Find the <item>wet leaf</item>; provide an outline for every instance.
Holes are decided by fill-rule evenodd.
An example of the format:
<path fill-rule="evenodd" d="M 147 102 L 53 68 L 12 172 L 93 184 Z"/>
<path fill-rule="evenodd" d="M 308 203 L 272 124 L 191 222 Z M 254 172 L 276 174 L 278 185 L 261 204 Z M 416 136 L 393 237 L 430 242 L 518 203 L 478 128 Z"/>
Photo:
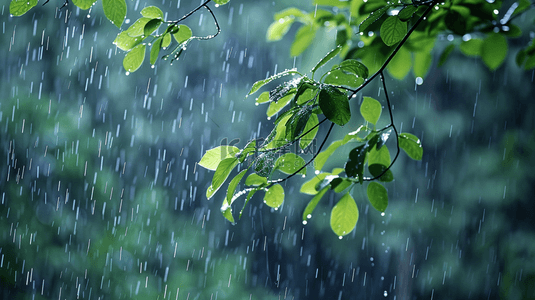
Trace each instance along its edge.
<path fill-rule="evenodd" d="M 245 184 L 248 186 L 262 186 L 267 184 L 267 178 L 265 177 L 259 176 L 259 175 L 255 173 L 251 173 L 246 179 Z"/>
<path fill-rule="evenodd" d="M 415 160 L 421 160 L 423 155 L 423 149 L 421 143 L 421 141 L 415 136 L 411 134 L 407 133 L 401 133 L 398 140 L 400 148 L 404 150 L 410 158 L 414 159 Z"/>
<path fill-rule="evenodd" d="M 223 5 L 227 4 L 230 0 L 213 0 L 216 5 Z"/>
<path fill-rule="evenodd" d="M 337 175 L 343 171 L 345 171 L 341 168 L 337 168 L 330 172 L 326 172 L 317 174 L 317 175 L 306 182 L 302 184 L 301 189 L 300 187 L 300 192 L 305 194 L 314 195 L 318 193 L 318 191 L 316 188 L 317 184 L 321 182 L 323 180 L 328 176 L 335 175 Z"/>
<path fill-rule="evenodd" d="M 321 89 L 319 96 L 319 105 L 324 114 L 329 120 L 338 125 L 341 126 L 345 125 L 350 119 L 351 115 L 349 103 L 346 94 L 342 92 L 337 89 L 330 86 L 326 86 Z"/>
<path fill-rule="evenodd" d="M 122 24 L 125 18 L 127 10 L 127 6 L 126 5 L 125 0 L 102 0 L 103 9 L 106 17 L 115 25 L 119 28 Z"/>
<path fill-rule="evenodd" d="M 252 87 L 248 94 L 249 95 L 255 92 L 263 86 L 268 83 L 272 81 L 280 78 L 287 75 L 294 74 L 300 74 L 294 69 L 290 69 L 292 70 L 286 70 L 277 74 L 274 75 L 266 79 L 255 82 Z"/>
<path fill-rule="evenodd" d="M 370 14 L 359 26 L 359 32 L 365 32 L 369 26 L 379 19 L 391 6 L 392 5 L 387 5 L 378 9 Z"/>
<path fill-rule="evenodd" d="M 142 64 L 144 60 L 145 56 L 146 45 L 142 44 L 141 44 L 135 47 L 134 48 L 126 54 L 123 60 L 123 68 L 129 72 L 135 72 Z"/>
<path fill-rule="evenodd" d="M 350 233 L 355 227 L 359 217 L 359 212 L 356 204 L 354 200 L 349 193 L 348 193 L 343 196 L 333 208 L 331 212 L 330 224 L 332 229 L 334 233 L 341 237 L 346 235 Z"/>
<path fill-rule="evenodd" d="M 274 170 L 278 170 L 286 174 L 292 174 L 301 168 L 306 164 L 305 160 L 301 157 L 293 153 L 286 153 L 277 159 L 274 166 Z M 306 175 L 306 168 L 304 168 L 296 174 Z"/>
<path fill-rule="evenodd" d="M 386 166 L 390 165 L 391 161 L 390 153 L 387 147 L 382 147 L 378 150 L 377 147 L 373 147 L 369 151 L 367 155 L 367 161 L 369 165 L 374 164 L 380 164 Z"/>
<path fill-rule="evenodd" d="M 385 211 L 388 205 L 388 196 L 386 188 L 382 185 L 376 182 L 371 182 L 368 184 L 367 191 L 367 195 L 370 202 L 375 209 L 381 212 Z"/>
<path fill-rule="evenodd" d="M 225 145 L 223 146 L 219 146 L 211 149 L 206 152 L 201 159 L 198 164 L 203 167 L 210 170 L 216 170 L 220 162 L 225 159 L 233 157 L 240 151 L 238 147 Z"/>
<path fill-rule="evenodd" d="M 153 32 L 157 30 L 163 21 L 160 19 L 151 19 L 150 21 L 145 24 L 143 34 L 144 36 L 148 36 L 152 34 Z"/>
<path fill-rule="evenodd" d="M 158 18 L 163 19 L 164 15 L 163 13 L 158 7 L 154 6 L 150 6 L 143 8 L 140 13 L 144 17 L 154 19 Z"/>
<path fill-rule="evenodd" d="M 410 5 L 412 6 L 407 6 L 402 9 L 398 14 L 399 19 L 404 22 L 409 20 L 416 11 L 418 8 L 414 6 Z"/>
<path fill-rule="evenodd" d="M 339 46 L 332 50 L 324 57 L 312 68 L 311 72 L 314 73 L 322 66 L 324 65 L 333 58 L 342 50 L 342 47 Z"/>
<path fill-rule="evenodd" d="M 245 174 L 248 170 L 246 169 L 247 170 L 243 170 L 233 178 L 230 182 L 227 190 L 226 201 L 228 205 L 231 205 L 234 194 L 235 191 L 239 183 L 244 176 Z"/>
<path fill-rule="evenodd" d="M 225 182 L 228 177 L 230 173 L 238 164 L 238 159 L 231 157 L 232 158 L 227 158 L 223 160 L 219 163 L 212 179 L 212 183 L 207 192 L 207 198 L 210 199 L 213 195 L 221 186 Z"/>
<path fill-rule="evenodd" d="M 351 150 L 349 154 L 349 158 L 345 165 L 345 171 L 347 176 L 351 177 L 358 178 L 361 183 L 363 182 L 363 177 L 364 165 L 368 148 L 366 143 Z"/>
<path fill-rule="evenodd" d="M 124 32 L 119 33 L 113 43 L 119 48 L 124 51 L 127 51 L 132 49 L 138 45 L 143 41 L 143 37 L 132 37 L 129 35 L 127 31 L 122 31 Z"/>
<path fill-rule="evenodd" d="M 308 119 L 308 120 L 304 129 L 303 128 L 303 133 L 307 133 L 306 134 L 302 136 L 299 142 L 299 145 L 301 149 L 305 149 L 314 141 L 318 131 L 318 126 L 315 126 L 319 123 L 317 115 L 313 113 Z"/>
<path fill-rule="evenodd" d="M 192 37 L 192 32 L 190 28 L 188 26 L 184 25 L 179 25 L 178 27 L 178 31 L 174 32 L 173 35 L 178 44 L 182 44 L 184 42 L 188 40 Z"/>
<path fill-rule="evenodd" d="M 279 184 L 272 185 L 266 192 L 264 197 L 264 201 L 269 207 L 276 208 L 280 207 L 284 201 L 284 191 L 283 187 Z"/>
<path fill-rule="evenodd" d="M 271 102 L 266 112 L 267 116 L 271 117 L 276 114 L 283 108 L 293 99 L 294 95 L 294 92 L 283 97 L 279 100 L 275 102 Z"/>
<path fill-rule="evenodd" d="M 370 97 L 363 97 L 363 101 L 360 107 L 360 112 L 364 119 L 368 122 L 374 124 L 376 124 L 382 112 L 382 105 L 376 100 Z"/>
<path fill-rule="evenodd" d="M 10 3 L 9 7 L 9 11 L 11 15 L 16 16 L 21 16 L 31 9 L 32 8 L 36 6 L 38 2 L 38 0 L 12 0 Z M 96 0 L 92 1 L 89 7 L 93 4 Z"/>
<path fill-rule="evenodd" d="M 380 36 L 384 43 L 388 46 L 392 46 L 396 44 L 401 41 L 407 32 L 407 23 L 403 22 L 396 16 L 390 16 L 382 23 L 380 30 Z"/>
<path fill-rule="evenodd" d="M 80 8 L 80 9 L 85 10 L 89 9 L 96 1 L 97 0 L 72 0 L 73 4 Z M 29 2 L 32 3 L 32 1 Z"/>
<path fill-rule="evenodd" d="M 162 43 L 162 37 L 156 39 L 152 45 L 151 47 L 150 56 L 150 64 L 153 66 L 158 58 L 160 49 L 161 49 Z"/>
<path fill-rule="evenodd" d="M 368 169 L 373 177 L 376 177 L 382 174 L 387 168 L 388 167 L 381 164 L 369 164 Z M 378 179 L 381 181 L 385 182 L 389 182 L 393 181 L 394 177 L 392 171 L 388 170 Z"/>

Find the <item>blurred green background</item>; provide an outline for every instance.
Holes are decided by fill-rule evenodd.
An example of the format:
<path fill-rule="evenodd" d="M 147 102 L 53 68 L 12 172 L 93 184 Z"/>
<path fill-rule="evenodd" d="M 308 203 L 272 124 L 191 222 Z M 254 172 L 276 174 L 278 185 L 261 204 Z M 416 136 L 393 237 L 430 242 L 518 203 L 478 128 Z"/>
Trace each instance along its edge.
<path fill-rule="evenodd" d="M 204 194 L 213 173 L 195 165 L 207 149 L 237 138 L 242 148 L 249 139 L 268 134 L 273 122 L 265 119 L 265 108 L 244 97 L 254 81 L 288 68 L 308 69 L 334 46 L 335 32 L 320 31 L 311 49 L 295 59 L 288 55 L 295 28 L 281 42 L 267 43 L 264 36 L 274 13 L 292 5 L 312 12 L 314 6 L 308 1 L 282 1 L 270 2 L 235 0 L 214 10 L 223 31 L 216 39 L 192 43 L 177 62 L 159 61 L 153 69 L 147 64 L 127 77 L 122 66 L 123 53 L 111 44 L 119 30 L 105 19 L 99 2 L 87 12 L 70 5 L 61 11 L 51 2 L 17 18 L 9 17 L 7 3 L 2 5 L 2 33 L 0 37 L 0 140 L 2 151 L 0 166 L 0 297 L 4 299 L 460 299 L 535 299 L 535 234 L 533 229 L 535 148 L 533 89 L 534 71 L 522 71 L 514 64 L 514 54 L 528 42 L 524 39 L 510 40 L 508 59 L 496 72 L 489 72 L 480 60 L 455 53 L 442 68 L 434 65 L 421 86 L 410 75 L 403 81 L 388 79 L 397 126 L 422 138 L 425 159 L 418 163 L 402 155 L 394 167 L 395 181 L 387 185 L 391 202 L 384 217 L 368 205 L 363 189 L 352 192 L 361 213 L 355 232 L 341 240 L 329 228 L 329 209 L 336 201 L 334 194 L 321 203 L 309 225 L 302 225 L 300 216 L 310 196 L 297 192 L 304 180 L 296 178 L 286 182 L 286 202 L 278 211 L 271 210 L 255 197 L 235 227 L 218 212 L 223 192 L 208 202 Z M 186 1 L 129 2 L 128 18 L 134 20 L 143 6 L 156 5 L 168 12 L 168 19 L 177 19 L 199 4 Z M 186 21 L 199 34 L 214 33 L 213 22 L 204 10 Z M 527 14 L 516 23 L 533 36 L 533 13 Z M 333 139 L 357 125 L 356 119 L 334 133 Z M 436 44 L 436 54 L 449 44 L 446 36 Z M 378 85 L 367 88 L 363 94 L 377 97 Z M 328 160 L 331 166 L 344 162 L 344 158 Z"/>

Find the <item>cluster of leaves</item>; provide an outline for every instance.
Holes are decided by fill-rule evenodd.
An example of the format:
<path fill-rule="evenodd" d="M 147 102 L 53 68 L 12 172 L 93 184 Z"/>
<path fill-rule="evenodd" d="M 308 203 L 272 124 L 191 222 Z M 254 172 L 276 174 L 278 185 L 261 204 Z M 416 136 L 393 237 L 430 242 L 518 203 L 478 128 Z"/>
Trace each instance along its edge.
<path fill-rule="evenodd" d="M 241 196 L 247 194 L 244 205 L 239 214 L 240 218 L 243 210 L 253 195 L 259 191 L 264 191 L 264 203 L 277 210 L 284 202 L 284 189 L 280 183 L 295 175 L 306 175 L 308 164 L 315 160 L 315 176 L 301 186 L 301 193 L 313 195 L 302 216 L 305 223 L 322 197 L 329 190 L 344 194 L 339 202 L 333 207 L 331 215 L 331 227 L 337 235 L 344 236 L 352 231 L 358 219 L 358 208 L 350 193 L 353 186 L 363 184 L 366 180 L 368 198 L 373 207 L 383 213 L 388 205 L 387 189 L 380 182 L 388 182 L 394 179 L 390 168 L 393 162 L 386 144 L 393 129 L 397 140 L 397 157 L 400 147 L 412 158 L 421 160 L 423 152 L 419 139 L 408 133 L 399 134 L 392 121 L 388 126 L 380 129 L 376 126 L 383 111 L 380 102 L 370 97 L 364 97 L 360 106 L 360 114 L 366 122 L 355 131 L 347 134 L 343 139 L 335 141 L 325 150 L 316 154 L 308 162 L 301 156 L 295 153 L 284 153 L 286 148 L 298 142 L 300 149 L 306 149 L 316 137 L 320 124 L 327 120 L 331 122 L 331 130 L 334 124 L 342 126 L 348 123 L 351 118 L 350 102 L 357 89 L 365 86 L 369 75 L 368 68 L 359 61 L 351 59 L 345 60 L 334 66 L 316 81 L 314 77 L 316 71 L 342 51 L 340 46 L 325 56 L 311 71 L 310 77 L 293 70 L 287 70 L 252 85 L 249 95 L 253 94 L 266 84 L 287 75 L 298 75 L 272 90 L 261 93 L 255 103 L 269 103 L 266 116 L 271 117 L 278 114 L 272 131 L 264 141 L 254 140 L 241 149 L 234 146 L 221 146 L 208 150 L 198 164 L 214 172 L 212 183 L 206 192 L 207 198 L 211 198 L 227 179 L 235 167 L 243 163 L 244 167 L 230 182 L 221 207 L 222 214 L 231 222 L 235 222 L 232 210 L 233 203 Z M 344 168 L 336 168 L 329 172 L 322 172 L 323 166 L 339 147 L 346 144 L 356 144 L 354 149 L 349 152 Z M 236 193 L 237 187 L 248 172 L 243 189 Z M 277 172 L 287 176 L 282 178 L 276 178 Z M 320 147 L 319 152 L 327 139 L 328 133 Z M 320 122 L 318 115 L 326 117 Z"/>
<path fill-rule="evenodd" d="M 317 30 L 323 28 L 336 31 L 336 45 L 342 47 L 342 56 L 347 59 L 360 59 L 373 73 L 381 68 L 392 51 L 391 46 L 399 42 L 398 38 L 407 32 L 407 23 L 416 21 L 425 11 L 427 7 L 433 6 L 437 9 L 410 36 L 386 68 L 393 78 L 402 79 L 412 70 L 415 77 L 425 77 L 432 64 L 432 51 L 440 34 L 451 34 L 452 42 L 440 56 L 439 65 L 443 64 L 457 46 L 467 56 L 479 56 L 489 69 L 496 70 L 503 62 L 508 52 L 507 39 L 521 37 L 523 33 L 512 21 L 534 6 L 529 0 L 523 0 L 514 3 L 508 8 L 503 7 L 503 1 L 469 0 L 443 1 L 445 2 L 408 0 L 388 1 L 384 0 L 370 1 L 354 0 L 350 1 L 328 0 L 313 0 L 314 4 L 339 8 L 335 10 L 327 10 L 319 8 L 312 12 L 308 13 L 296 8 L 288 8 L 274 15 L 274 21 L 267 31 L 267 39 L 273 41 L 280 40 L 289 30 L 293 23 L 300 23 L 301 27 L 297 31 L 290 50 L 292 56 L 298 56 L 313 43 Z M 527 69 L 535 69 L 535 42 L 532 37 L 531 43 L 517 53 L 517 64 Z"/>
<path fill-rule="evenodd" d="M 173 60 L 178 58 L 187 47 L 190 41 L 194 40 L 211 39 L 219 34 L 220 28 L 213 12 L 207 4 L 212 0 L 207 0 L 180 19 L 175 21 L 168 21 L 164 20 L 164 13 L 158 7 L 152 6 L 146 7 L 141 10 L 141 17 L 136 20 L 128 29 L 119 33 L 113 43 L 122 50 L 127 52 L 123 60 L 123 66 L 127 72 L 135 72 L 143 63 L 145 59 L 147 46 L 150 46 L 150 64 L 154 65 L 159 57 L 160 51 L 165 50 L 171 45 L 173 38 L 177 44 L 171 52 L 162 58 L 166 59 L 171 56 Z M 217 33 L 204 37 L 193 36 L 191 30 L 187 25 L 178 24 L 202 8 L 208 9 L 213 18 L 217 29 Z M 127 6 L 124 0 L 102 0 L 102 4 L 105 15 L 111 23 L 120 28 L 127 14 Z M 16 16 L 21 16 L 37 5 L 38 0 L 11 0 L 10 7 L 10 14 Z M 74 5 L 85 11 L 95 4 L 97 0 L 73 0 Z M 230 0 L 213 0 L 216 6 L 224 5 Z M 161 33 L 157 33 L 162 25 L 166 26 L 165 30 Z M 67 0 L 63 6 L 67 5 Z"/>
<path fill-rule="evenodd" d="M 249 158 L 253 159 L 230 182 L 221 209 L 224 216 L 231 222 L 235 221 L 231 206 L 238 197 L 247 194 L 243 208 L 257 191 L 265 191 L 264 202 L 275 209 L 281 206 L 284 200 L 284 190 L 280 183 L 297 174 L 306 175 L 307 165 L 314 161 L 315 176 L 301 186 L 301 193 L 314 195 L 303 212 L 303 224 L 307 222 L 316 206 L 328 190 L 344 194 L 331 210 L 331 229 L 341 237 L 351 232 L 358 221 L 358 208 L 350 193 L 353 186 L 367 183 L 366 192 L 371 206 L 383 213 L 388 206 L 388 193 L 382 183 L 392 181 L 394 177 L 390 169 L 402 149 L 413 159 L 420 160 L 423 154 L 420 139 L 409 133 L 398 133 L 394 123 L 383 72 L 387 70 L 394 78 L 402 79 L 413 69 L 415 77 L 425 77 L 432 64 L 432 51 L 439 34 L 461 37 L 460 48 L 463 53 L 480 56 L 489 69 L 496 70 L 503 62 L 507 53 L 507 37 L 520 36 L 520 29 L 510 22 L 531 7 L 527 1 L 513 4 L 499 21 L 498 16 L 503 1 L 490 2 L 479 0 L 438 2 L 434 1 L 365 1 L 314 0 L 314 4 L 333 6 L 339 9 L 329 11 L 318 8 L 309 14 L 296 8 L 289 8 L 276 14 L 267 32 L 267 39 L 273 41 L 282 39 L 294 22 L 302 23 L 289 50 L 292 56 L 298 56 L 311 45 L 319 28 L 324 27 L 336 30 L 336 47 L 312 69 L 310 77 L 291 69 L 254 83 L 249 95 L 257 91 L 264 85 L 285 75 L 299 75 L 270 91 L 264 92 L 256 99 L 256 103 L 269 103 L 267 110 L 268 118 L 276 116 L 273 130 L 262 144 L 252 141 L 242 149 L 232 146 L 221 146 L 210 150 L 201 158 L 200 165 L 216 172 L 206 194 L 209 199 L 222 186 L 233 170 Z M 379 76 L 382 81 L 391 122 L 380 130 L 376 126 L 383 110 L 380 102 L 370 97 L 363 97 L 360 112 L 365 122 L 355 131 L 347 134 L 307 161 L 296 153 L 279 154 L 280 150 L 296 143 L 303 149 L 315 137 L 321 124 L 328 120 L 331 126 L 318 150 L 321 150 L 334 125 L 344 126 L 351 118 L 349 102 L 364 87 Z M 356 143 L 344 165 L 327 172 L 321 170 L 327 160 L 341 145 Z M 534 52 L 533 42 L 517 55 L 517 63 L 531 69 Z M 344 60 L 324 74 L 318 81 L 314 80 L 315 71 L 340 53 Z M 397 152 L 392 160 L 386 142 L 393 130 Z M 439 64 L 443 64 L 456 46 L 454 42 L 446 48 L 440 57 Z M 241 181 L 249 171 L 244 188 L 236 192 Z M 287 176 L 279 179 L 275 178 L 276 170 Z M 318 115 L 322 115 L 326 118 L 318 122 Z M 470 34 L 482 36 L 472 39 Z M 348 11 L 350 18 L 343 14 Z"/>

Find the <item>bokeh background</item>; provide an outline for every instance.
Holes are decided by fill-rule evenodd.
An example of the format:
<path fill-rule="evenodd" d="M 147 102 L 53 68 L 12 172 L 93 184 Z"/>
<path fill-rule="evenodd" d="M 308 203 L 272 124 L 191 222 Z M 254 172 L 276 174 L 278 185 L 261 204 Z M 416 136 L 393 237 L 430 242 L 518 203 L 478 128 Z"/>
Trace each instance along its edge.
<path fill-rule="evenodd" d="M 307 71 L 335 44 L 335 31 L 320 31 L 311 48 L 298 58 L 290 58 L 289 50 L 296 27 L 280 42 L 268 43 L 264 35 L 275 13 L 291 5 L 311 12 L 315 8 L 310 1 L 234 1 L 214 9 L 223 33 L 213 40 L 192 43 L 177 62 L 160 61 L 152 68 L 147 62 L 140 70 L 127 76 L 122 66 L 123 53 L 111 43 L 119 31 L 103 15 L 100 1 L 87 12 L 70 5 L 60 11 L 61 1 L 52 1 L 16 18 L 9 16 L 8 1 L 1 6 L 0 65 L 0 295 L 2 299 L 476 299 L 535 299 L 535 234 L 532 221 L 535 210 L 534 187 L 534 72 L 521 70 L 513 63 L 516 52 L 534 36 L 532 11 L 517 19 L 527 36 L 509 40 L 509 56 L 496 72 L 490 72 L 480 60 L 454 52 L 445 66 L 437 67 L 438 55 L 422 85 L 416 85 L 412 74 L 402 81 L 387 79 L 397 126 L 420 137 L 425 148 L 423 161 L 413 161 L 403 154 L 394 166 L 395 181 L 387 185 L 390 201 L 385 217 L 368 205 L 363 188 L 352 190 L 361 214 L 355 232 L 340 240 L 329 228 L 329 215 L 338 195 L 328 194 L 306 226 L 301 223 L 301 213 L 311 196 L 298 193 L 304 178 L 293 178 L 285 183 L 286 201 L 277 212 L 264 205 L 259 195 L 251 200 L 241 220 L 233 226 L 219 213 L 224 191 L 207 201 L 205 194 L 213 173 L 196 165 L 205 151 L 220 144 L 222 140 L 241 139 L 237 145 L 242 148 L 249 139 L 269 133 L 273 122 L 266 119 L 265 107 L 254 105 L 254 97 L 244 98 L 253 82 L 292 66 Z M 200 1 L 128 1 L 128 17 L 133 23 L 143 6 L 156 5 L 168 13 L 167 19 L 177 19 L 195 7 Z M 209 13 L 203 9 L 186 21 L 198 36 L 215 32 Z M 335 129 L 332 140 L 358 125 L 358 101 L 364 94 L 382 100 L 378 85 L 368 87 L 352 104 L 354 119 L 346 127 Z M 436 44 L 436 54 L 450 43 L 445 35 Z M 326 169 L 344 162 L 345 155 L 329 160 Z"/>

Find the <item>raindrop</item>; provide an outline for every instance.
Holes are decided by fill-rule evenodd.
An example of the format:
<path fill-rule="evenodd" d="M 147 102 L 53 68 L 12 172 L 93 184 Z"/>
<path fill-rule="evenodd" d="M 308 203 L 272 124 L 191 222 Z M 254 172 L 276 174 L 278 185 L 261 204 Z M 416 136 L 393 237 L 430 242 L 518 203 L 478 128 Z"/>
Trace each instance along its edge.
<path fill-rule="evenodd" d="M 387 297 L 388 295 L 387 291 L 385 290 L 383 295 L 385 296 L 383 297 Z"/>
<path fill-rule="evenodd" d="M 418 85 L 422 85 L 423 83 L 423 79 L 421 77 L 417 77 L 415 80 L 416 84 Z"/>
<path fill-rule="evenodd" d="M 307 221 L 305 220 L 303 220 L 302 223 L 303 225 L 307 225 Z"/>
<path fill-rule="evenodd" d="M 343 237 L 341 236 L 339 236 L 340 241 Z"/>
<path fill-rule="evenodd" d="M 130 75 L 130 72 L 127 71 L 125 74 L 126 76 Z"/>

